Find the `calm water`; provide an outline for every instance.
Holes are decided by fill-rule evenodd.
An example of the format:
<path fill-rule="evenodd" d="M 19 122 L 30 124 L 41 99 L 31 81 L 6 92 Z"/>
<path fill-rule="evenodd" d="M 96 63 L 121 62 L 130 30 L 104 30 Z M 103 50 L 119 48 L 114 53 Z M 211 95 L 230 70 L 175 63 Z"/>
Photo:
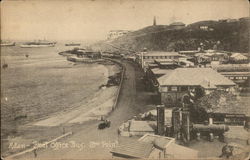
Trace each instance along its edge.
<path fill-rule="evenodd" d="M 56 44 L 56 47 L 42 48 L 20 48 L 19 46 L 9 47 L 1 47 L 1 62 L 9 64 L 7 69 L 1 69 L 1 118 L 2 128 L 6 129 L 16 124 L 32 121 L 59 111 L 75 107 L 81 102 L 83 103 L 92 96 L 97 91 L 99 86 L 107 81 L 107 76 L 108 72 L 106 66 L 95 64 L 83 64 L 75 65 L 65 59 L 67 58 L 58 55 L 58 52 L 73 48 L 64 46 L 64 44 Z M 24 56 L 28 54 L 28 59 Z"/>

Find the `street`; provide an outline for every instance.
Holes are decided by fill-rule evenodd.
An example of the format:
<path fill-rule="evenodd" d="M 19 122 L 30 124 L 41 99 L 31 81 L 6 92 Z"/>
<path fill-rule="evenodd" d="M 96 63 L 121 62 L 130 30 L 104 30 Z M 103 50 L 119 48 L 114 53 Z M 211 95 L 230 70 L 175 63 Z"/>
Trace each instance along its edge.
<path fill-rule="evenodd" d="M 48 146 L 44 149 L 38 150 L 36 153 L 38 158 L 65 158 L 104 158 L 111 158 L 110 150 L 117 144 L 119 138 L 123 138 L 118 136 L 117 131 L 118 127 L 124 122 L 136 115 L 140 113 L 144 112 L 150 108 L 145 106 L 151 104 L 151 99 L 150 95 L 145 92 L 145 87 L 143 83 L 141 78 L 143 75 L 142 71 L 132 62 L 122 61 L 122 62 L 126 69 L 125 73 L 125 77 L 123 82 L 121 91 L 119 99 L 117 104 L 117 108 L 107 117 L 111 122 L 111 127 L 99 131 L 97 127 L 100 121 L 96 121 L 81 125 L 78 131 L 71 136 L 60 141 L 61 142 L 54 143 Z M 34 153 L 30 153 L 17 158 L 34 158 Z"/>

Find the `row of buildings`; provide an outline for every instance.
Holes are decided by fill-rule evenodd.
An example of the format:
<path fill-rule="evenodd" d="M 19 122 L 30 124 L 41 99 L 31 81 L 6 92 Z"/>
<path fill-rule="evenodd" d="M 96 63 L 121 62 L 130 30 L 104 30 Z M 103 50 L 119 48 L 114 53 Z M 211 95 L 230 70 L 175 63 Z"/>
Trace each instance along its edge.
<path fill-rule="evenodd" d="M 187 99 L 191 97 L 190 101 L 195 94 L 197 89 L 201 89 L 207 95 L 214 91 L 221 91 L 234 94 L 238 93 L 239 88 L 249 90 L 250 68 L 249 63 L 241 64 L 220 64 L 221 57 L 226 55 L 230 57 L 228 53 L 220 51 L 208 51 L 204 52 L 194 51 L 166 52 L 146 51 L 137 54 L 135 60 L 145 73 L 145 77 L 147 85 L 151 91 L 154 91 L 157 95 L 158 100 L 157 104 L 162 104 L 168 107 L 175 107 L 176 105 L 184 102 L 186 97 Z M 200 56 L 197 55 L 205 56 L 210 55 L 211 61 L 205 65 L 201 63 L 195 63 L 194 59 Z M 250 116 L 250 112 L 246 113 L 244 109 L 244 112 L 233 112 L 241 115 L 245 113 L 248 116 Z M 229 112 L 224 114 L 231 114 L 231 111 L 227 111 Z M 221 109 L 220 113 L 224 112 Z M 234 53 L 230 55 L 235 55 Z"/>
<path fill-rule="evenodd" d="M 124 140 L 120 139 L 119 143 L 111 152 L 113 157 L 134 158 L 155 158 L 159 159 L 164 158 L 182 158 L 184 157 L 192 159 L 199 157 L 199 151 L 186 146 L 178 145 L 180 141 L 188 143 L 195 138 L 199 141 L 201 137 L 207 139 L 212 142 L 215 136 L 225 142 L 236 142 L 235 139 L 240 139 L 238 143 L 246 145 L 249 140 L 249 133 L 242 127 L 250 121 L 250 111 L 247 106 L 236 103 L 237 99 L 234 99 L 239 87 L 249 88 L 250 67 L 247 59 L 244 63 L 238 64 L 221 64 L 227 58 L 228 62 L 232 58 L 240 59 L 245 55 L 236 53 L 229 53 L 222 51 L 206 51 L 202 50 L 192 51 L 168 52 L 156 51 L 149 51 L 145 50 L 137 54 L 134 57 L 130 55 L 124 58 L 135 61 L 145 74 L 144 78 L 146 85 L 153 94 L 152 95 L 157 97 L 155 102 L 156 108 L 147 112 L 134 117 L 127 122 L 122 124 L 118 129 L 118 134 L 127 137 L 142 137 L 137 140 L 128 138 Z M 200 107 L 205 110 L 201 112 L 192 111 L 200 109 L 195 108 L 195 104 L 202 105 L 198 100 L 204 100 L 207 105 Z M 230 126 L 239 124 L 241 128 L 235 132 Z M 199 61 L 202 56 L 209 57 L 209 62 Z M 238 132 L 244 133 L 245 136 L 238 138 Z M 201 121 L 197 120 L 197 117 L 203 117 Z M 196 100 L 197 95 L 201 96 Z M 221 150 L 217 146 L 213 146 Z"/>

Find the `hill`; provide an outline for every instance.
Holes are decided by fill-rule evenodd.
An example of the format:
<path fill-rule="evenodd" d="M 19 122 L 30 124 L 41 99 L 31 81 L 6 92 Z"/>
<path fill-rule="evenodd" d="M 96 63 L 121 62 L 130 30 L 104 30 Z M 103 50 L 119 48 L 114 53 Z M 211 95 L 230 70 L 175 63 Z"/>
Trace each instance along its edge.
<path fill-rule="evenodd" d="M 231 19 L 215 21 L 202 21 L 190 24 L 184 27 L 178 29 L 168 25 L 163 25 L 149 26 L 139 30 L 129 33 L 110 42 L 109 44 L 130 50 L 139 51 L 146 47 L 149 50 L 173 51 L 188 50 L 196 50 L 199 46 L 202 41 L 205 49 L 212 49 L 215 47 L 221 50 L 236 52 L 249 52 L 250 40 L 249 42 L 250 32 L 250 20 L 249 16 L 244 18 L 237 19 Z M 218 40 L 220 43 L 218 44 Z M 100 44 L 104 42 L 98 43 Z"/>

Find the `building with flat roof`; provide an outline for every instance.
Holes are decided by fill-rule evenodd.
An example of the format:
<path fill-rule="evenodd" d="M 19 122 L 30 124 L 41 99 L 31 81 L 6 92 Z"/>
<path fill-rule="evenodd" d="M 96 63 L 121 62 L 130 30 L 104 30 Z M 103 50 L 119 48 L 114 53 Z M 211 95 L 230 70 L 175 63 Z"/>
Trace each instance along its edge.
<path fill-rule="evenodd" d="M 132 31 L 126 30 L 111 30 L 108 34 L 107 38 L 108 40 L 112 39 L 110 40 L 115 39 L 122 36 L 127 34 L 128 33 Z"/>
<path fill-rule="evenodd" d="M 161 98 L 161 103 L 167 105 L 167 106 L 175 104 L 178 102 L 183 100 L 184 96 L 189 95 L 191 91 L 192 91 L 196 88 L 200 88 L 204 90 L 206 94 L 210 93 L 212 91 L 216 90 L 220 90 L 233 91 L 236 84 L 232 81 L 214 70 L 210 68 L 178 68 L 167 74 L 157 79 L 159 85 L 158 90 L 159 93 Z"/>
<path fill-rule="evenodd" d="M 139 63 L 144 70 L 146 71 L 146 67 L 147 69 L 149 65 L 155 63 L 155 59 L 157 61 L 162 60 L 166 60 L 166 59 L 178 62 L 180 57 L 182 57 L 184 56 L 177 53 L 179 52 L 172 52 L 156 51 L 149 51 L 147 52 L 142 52 L 136 55 L 136 59 L 137 63 Z"/>

